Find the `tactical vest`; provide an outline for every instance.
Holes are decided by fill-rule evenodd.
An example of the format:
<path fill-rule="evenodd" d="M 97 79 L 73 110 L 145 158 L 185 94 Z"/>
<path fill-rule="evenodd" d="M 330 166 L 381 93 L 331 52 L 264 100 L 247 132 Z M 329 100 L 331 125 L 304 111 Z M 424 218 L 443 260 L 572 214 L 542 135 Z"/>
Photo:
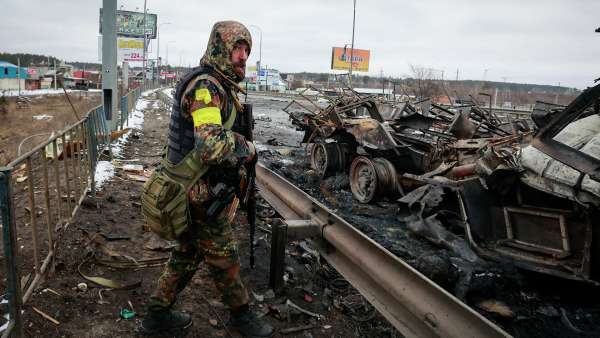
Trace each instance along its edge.
<path fill-rule="evenodd" d="M 188 196 L 189 189 L 207 172 L 210 166 L 203 163 L 194 149 L 194 128 L 192 120 L 184 118 L 181 113 L 181 98 L 190 81 L 198 75 L 207 79 L 211 76 L 207 71 L 199 67 L 185 76 L 177 87 L 169 130 L 169 139 L 167 151 L 161 163 L 152 176 L 144 185 L 141 198 L 142 202 L 142 210 L 148 227 L 159 236 L 168 240 L 172 240 L 177 238 L 186 231 L 191 223 Z M 234 105 L 230 103 L 229 94 L 217 83 L 218 88 L 225 96 L 225 106 L 222 112 L 222 120 L 227 121 L 221 126 L 225 129 L 231 129 L 237 117 L 237 112 Z"/>
<path fill-rule="evenodd" d="M 212 69 L 199 66 L 184 76 L 178 84 L 176 88 L 169 127 L 168 142 L 168 160 L 174 164 L 178 164 L 194 147 L 194 128 L 192 119 L 183 117 L 181 110 L 181 100 L 190 82 L 198 76 L 205 79 L 210 77 L 217 78 L 217 75 L 213 73 Z M 227 121 L 232 115 L 236 115 L 234 111 L 236 106 L 232 102 L 231 95 L 217 82 L 216 84 L 221 94 L 224 94 L 224 106 L 221 112 L 222 121 Z M 229 130 L 232 126 L 227 126 L 227 122 L 223 126 Z"/>

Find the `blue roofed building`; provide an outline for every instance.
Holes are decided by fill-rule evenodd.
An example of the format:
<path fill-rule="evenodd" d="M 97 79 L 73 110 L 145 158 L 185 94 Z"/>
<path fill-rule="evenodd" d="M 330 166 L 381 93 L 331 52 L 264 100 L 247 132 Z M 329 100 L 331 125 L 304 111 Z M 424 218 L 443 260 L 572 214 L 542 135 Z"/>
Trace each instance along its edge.
<path fill-rule="evenodd" d="M 17 90 L 19 87 L 19 83 L 21 89 L 25 89 L 25 80 L 28 76 L 27 68 L 23 67 L 20 67 L 20 72 L 16 65 L 4 61 L 0 61 L 0 90 Z"/>

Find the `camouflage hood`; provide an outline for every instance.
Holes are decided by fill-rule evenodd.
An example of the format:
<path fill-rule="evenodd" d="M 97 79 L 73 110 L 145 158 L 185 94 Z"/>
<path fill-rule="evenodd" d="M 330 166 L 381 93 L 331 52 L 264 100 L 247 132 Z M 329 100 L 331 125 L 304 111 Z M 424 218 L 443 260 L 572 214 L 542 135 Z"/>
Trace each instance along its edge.
<path fill-rule="evenodd" d="M 235 21 L 222 21 L 216 23 L 213 27 L 208 43 L 206 51 L 200 62 L 201 65 L 207 65 L 215 67 L 223 73 L 230 79 L 237 83 L 243 80 L 238 77 L 234 71 L 231 61 L 231 54 L 235 44 L 239 41 L 245 41 L 251 50 L 252 45 L 252 41 L 250 33 L 244 25 Z"/>

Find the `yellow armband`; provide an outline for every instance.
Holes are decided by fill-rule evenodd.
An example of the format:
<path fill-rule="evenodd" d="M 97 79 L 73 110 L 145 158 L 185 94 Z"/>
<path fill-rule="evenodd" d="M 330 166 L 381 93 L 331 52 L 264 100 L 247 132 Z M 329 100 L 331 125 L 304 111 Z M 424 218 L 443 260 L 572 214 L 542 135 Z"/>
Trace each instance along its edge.
<path fill-rule="evenodd" d="M 192 117 L 195 128 L 201 125 L 209 124 L 222 125 L 220 108 L 215 107 L 207 107 L 201 108 L 196 110 L 191 113 Z"/>

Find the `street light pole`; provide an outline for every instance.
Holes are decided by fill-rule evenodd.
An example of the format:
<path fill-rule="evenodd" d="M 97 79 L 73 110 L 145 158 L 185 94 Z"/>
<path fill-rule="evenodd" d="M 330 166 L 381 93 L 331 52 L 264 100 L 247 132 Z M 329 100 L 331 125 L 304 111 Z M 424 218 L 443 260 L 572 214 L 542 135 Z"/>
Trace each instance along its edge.
<path fill-rule="evenodd" d="M 259 67 L 257 69 L 257 84 L 258 86 L 257 91 L 260 91 L 260 80 L 259 82 L 260 76 L 260 71 L 262 68 L 262 29 L 259 27 L 255 25 L 250 25 L 250 27 L 253 27 L 259 30 L 260 34 L 259 51 L 259 64 L 258 62 Z"/>
<path fill-rule="evenodd" d="M 146 30 L 146 25 L 147 5 L 147 0 L 144 0 L 144 8 L 143 29 L 143 83 L 142 87 L 145 88 L 146 84 L 146 65 L 147 67 L 146 56 L 147 44 L 146 39 L 147 41 Z"/>
<path fill-rule="evenodd" d="M 353 3 L 353 16 L 352 35 L 352 40 L 350 57 L 349 76 L 349 82 L 351 88 L 352 86 L 352 78 L 353 58 L 354 41 L 355 33 L 355 22 L 356 4 L 356 0 L 354 0 Z"/>
<path fill-rule="evenodd" d="M 165 63 L 167 67 L 169 65 L 168 61 L 169 55 L 169 44 L 177 41 L 172 40 L 167 42 L 166 58 Z M 165 81 L 166 79 L 166 74 L 165 76 Z"/>
<path fill-rule="evenodd" d="M 165 65 L 169 66 L 168 65 L 169 49 L 169 44 L 177 41 L 174 40 L 171 40 L 167 42 L 167 46 L 166 55 Z"/>
<path fill-rule="evenodd" d="M 166 22 L 159 24 L 157 30 L 157 54 L 158 76 L 158 81 L 160 85 L 161 60 L 160 57 L 160 26 L 164 25 L 171 24 L 170 22 Z"/>

